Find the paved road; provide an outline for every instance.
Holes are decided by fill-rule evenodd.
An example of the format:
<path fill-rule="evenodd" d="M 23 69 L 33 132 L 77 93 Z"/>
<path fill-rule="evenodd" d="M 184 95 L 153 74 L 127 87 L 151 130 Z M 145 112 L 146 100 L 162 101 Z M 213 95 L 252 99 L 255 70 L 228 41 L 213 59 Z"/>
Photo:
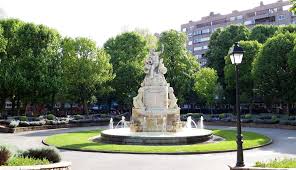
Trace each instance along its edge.
<path fill-rule="evenodd" d="M 151 170 L 228 170 L 227 165 L 235 165 L 236 154 L 235 152 L 211 154 L 193 155 L 148 155 L 126 154 L 91 153 L 87 152 L 82 152 L 61 150 L 63 160 L 72 162 L 72 169 L 75 170 Z M 252 128 L 245 128 L 242 130 L 258 132 L 269 136 L 274 140 L 273 144 L 265 147 L 246 151 L 244 152 L 245 156 L 245 163 L 248 165 L 252 165 L 258 160 L 264 161 L 276 158 L 291 157 L 296 157 L 296 131 L 290 130 L 274 129 Z M 6 134 L 0 133 L 0 143 L 2 143 L 14 145 L 20 148 L 26 148 L 43 146 L 41 142 L 43 138 L 50 135 L 60 133 L 75 131 L 97 129 L 102 127 L 88 127 L 86 128 L 58 129 L 19 133 L 15 134 Z M 229 127 L 216 127 L 212 126 L 209 128 L 214 128 L 233 129 Z"/>

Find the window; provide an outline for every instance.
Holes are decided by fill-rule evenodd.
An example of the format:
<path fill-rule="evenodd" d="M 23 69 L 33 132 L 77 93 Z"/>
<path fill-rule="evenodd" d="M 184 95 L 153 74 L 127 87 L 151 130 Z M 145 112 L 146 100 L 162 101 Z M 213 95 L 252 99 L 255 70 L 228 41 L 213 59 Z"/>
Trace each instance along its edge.
<path fill-rule="evenodd" d="M 209 41 L 210 39 L 210 37 L 204 37 L 199 40 L 202 42 Z"/>
<path fill-rule="evenodd" d="M 188 32 L 187 36 L 188 34 L 188 37 L 192 37 L 192 32 Z"/>
<path fill-rule="evenodd" d="M 202 34 L 206 34 L 210 33 L 210 29 L 209 28 L 207 29 L 202 30 Z"/>
<path fill-rule="evenodd" d="M 225 17 L 224 19 L 216 20 L 212 22 L 212 25 L 222 24 L 227 23 L 227 19 Z"/>
<path fill-rule="evenodd" d="M 244 16 L 240 15 L 235 18 L 238 20 L 240 20 L 244 18 L 242 17 Z"/>
<path fill-rule="evenodd" d="M 203 49 L 203 47 L 194 47 L 193 51 L 199 51 Z"/>
<path fill-rule="evenodd" d="M 254 20 L 248 20 L 244 22 L 244 25 L 250 25 L 254 24 Z"/>
<path fill-rule="evenodd" d="M 269 13 L 272 14 L 277 12 L 277 8 L 272 8 L 274 9 L 269 9 Z"/>
<path fill-rule="evenodd" d="M 251 18 L 249 17 L 254 17 L 255 16 L 255 12 L 249 12 L 251 13 L 247 13 L 246 16 L 246 17 Z"/>
<path fill-rule="evenodd" d="M 203 46 L 203 49 L 206 50 L 208 49 L 208 46 Z"/>
<path fill-rule="evenodd" d="M 230 21 L 233 21 L 237 18 L 233 16 L 234 17 L 230 17 Z"/>
<path fill-rule="evenodd" d="M 268 14 L 269 13 L 269 9 L 264 10 L 258 11 L 257 10 L 256 15 L 261 15 Z"/>
<path fill-rule="evenodd" d="M 186 32 L 187 30 L 186 26 L 185 28 L 182 28 L 182 32 Z"/>
<path fill-rule="evenodd" d="M 192 45 L 192 41 L 190 41 L 189 40 L 188 45 Z"/>
<path fill-rule="evenodd" d="M 195 38 L 193 41 L 193 43 L 199 43 L 200 42 L 200 38 Z"/>
<path fill-rule="evenodd" d="M 284 20 L 285 18 L 285 16 L 283 15 L 279 15 L 278 18 L 278 20 Z"/>
<path fill-rule="evenodd" d="M 196 35 L 201 35 L 202 33 L 202 31 L 200 30 L 196 30 L 196 32 L 195 30 L 193 34 Z"/>
<path fill-rule="evenodd" d="M 199 59 L 203 56 L 199 54 L 198 54 L 196 55 L 195 55 L 197 59 Z"/>

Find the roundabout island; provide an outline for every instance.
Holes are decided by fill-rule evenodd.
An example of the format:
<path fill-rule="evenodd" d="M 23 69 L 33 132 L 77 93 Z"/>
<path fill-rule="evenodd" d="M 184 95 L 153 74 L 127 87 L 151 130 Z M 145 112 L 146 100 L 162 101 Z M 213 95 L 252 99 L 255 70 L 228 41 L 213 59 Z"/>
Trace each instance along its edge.
<path fill-rule="evenodd" d="M 131 121 L 126 121 L 124 116 L 114 127 L 113 119 L 110 119 L 109 129 L 101 131 L 86 131 L 61 134 L 50 136 L 43 141 L 45 144 L 54 146 L 58 148 L 71 150 L 105 152 L 117 153 L 162 154 L 183 154 L 206 153 L 224 152 L 236 150 L 236 135 L 234 130 L 210 130 L 204 129 L 203 120 L 203 116 L 198 123 L 194 122 L 189 115 L 186 122 L 180 121 L 180 109 L 177 104 L 177 100 L 174 94 L 174 90 L 166 80 L 164 76 L 167 70 L 159 56 L 159 52 L 152 51 L 149 56 L 145 61 L 144 72 L 147 74 L 138 91 L 138 95 L 133 98 L 133 105 Z M 249 149 L 267 145 L 273 142 L 269 137 L 252 132 L 244 132 L 244 149 Z"/>

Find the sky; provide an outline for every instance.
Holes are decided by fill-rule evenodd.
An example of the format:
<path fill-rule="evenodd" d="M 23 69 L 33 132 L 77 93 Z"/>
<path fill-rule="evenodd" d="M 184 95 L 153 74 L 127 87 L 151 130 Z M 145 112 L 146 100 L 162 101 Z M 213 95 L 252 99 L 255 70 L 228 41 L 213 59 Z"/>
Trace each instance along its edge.
<path fill-rule="evenodd" d="M 234 10 L 243 10 L 259 6 L 261 0 L 0 0 L 0 10 L 5 12 L 6 17 L 17 18 L 29 22 L 33 22 L 37 24 L 44 24 L 59 31 L 63 36 L 78 37 L 87 37 L 96 41 L 98 46 L 102 46 L 108 38 L 113 37 L 122 32 L 128 30 L 132 30 L 136 28 L 147 29 L 152 33 L 160 33 L 166 30 L 173 29 L 180 30 L 181 25 L 191 20 L 194 21 L 199 20 L 201 17 L 206 16 L 212 11 L 216 13 L 226 14 L 230 13 Z M 264 4 L 276 2 L 278 0 L 263 0 Z"/>

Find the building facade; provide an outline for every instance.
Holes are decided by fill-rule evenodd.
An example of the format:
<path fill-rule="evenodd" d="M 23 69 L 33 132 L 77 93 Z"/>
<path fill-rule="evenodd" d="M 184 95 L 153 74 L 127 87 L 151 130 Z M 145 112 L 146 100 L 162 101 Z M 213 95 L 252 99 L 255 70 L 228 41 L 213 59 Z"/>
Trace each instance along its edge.
<path fill-rule="evenodd" d="M 244 25 L 248 27 L 252 27 L 257 24 L 280 25 L 287 25 L 292 23 L 296 24 L 296 15 L 295 15 L 288 11 L 291 6 L 289 1 L 280 0 L 274 3 L 265 5 L 261 1 L 260 5 L 252 9 L 241 11 L 232 11 L 232 13 L 224 15 L 218 14 L 214 14 L 212 11 L 209 16 L 203 17 L 198 21 L 190 21 L 187 23 L 181 25 L 181 31 L 186 33 L 188 38 L 187 44 L 187 48 L 199 61 L 202 66 L 206 65 L 207 61 L 204 55 L 208 49 L 208 45 L 210 38 L 211 34 L 219 28 L 223 28 L 229 25 Z"/>

